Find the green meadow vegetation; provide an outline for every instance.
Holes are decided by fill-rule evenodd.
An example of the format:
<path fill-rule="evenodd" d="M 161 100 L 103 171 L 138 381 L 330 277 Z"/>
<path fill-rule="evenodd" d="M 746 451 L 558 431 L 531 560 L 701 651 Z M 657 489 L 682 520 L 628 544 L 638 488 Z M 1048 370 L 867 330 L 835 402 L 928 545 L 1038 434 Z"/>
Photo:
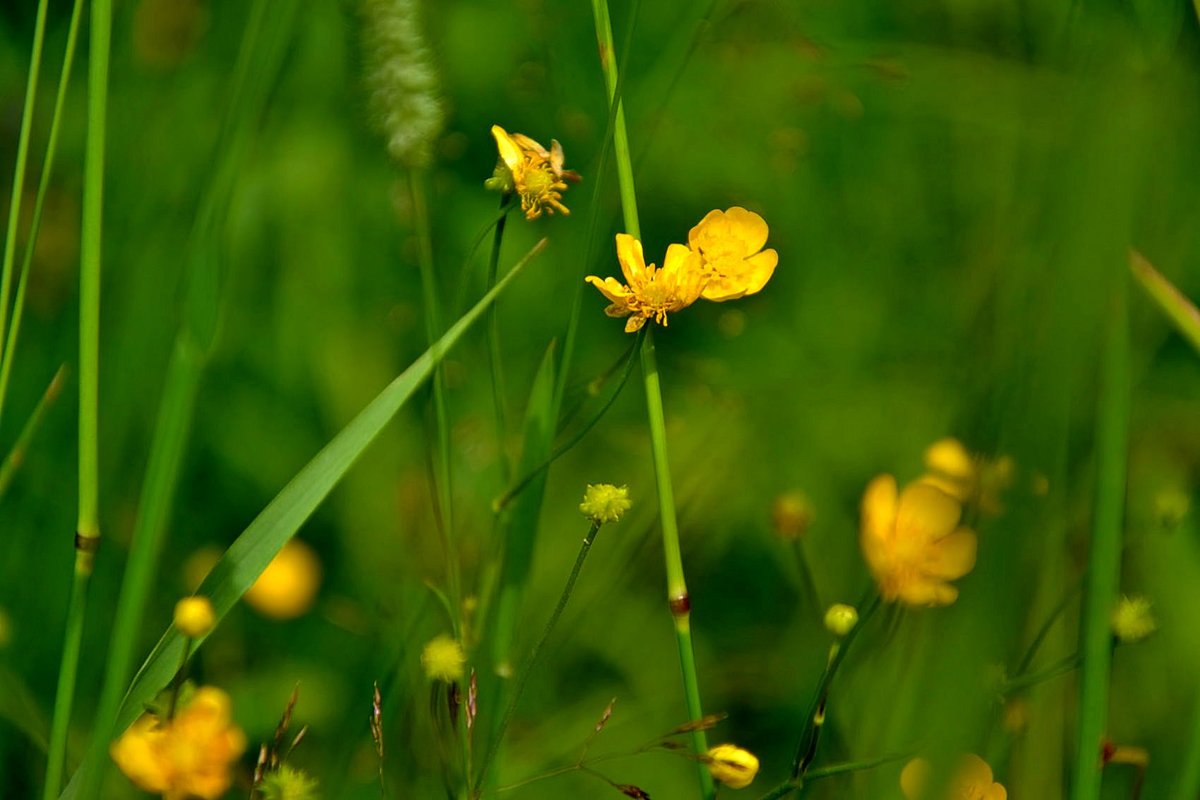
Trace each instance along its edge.
<path fill-rule="evenodd" d="M 447 0 L 23 0 L 0 9 L 0 355 L 0 798 L 80 799 L 655 798 L 974 800 L 1198 800 L 1200 792 L 1200 311 L 1200 3 L 1162 0 L 697 0 Z"/>

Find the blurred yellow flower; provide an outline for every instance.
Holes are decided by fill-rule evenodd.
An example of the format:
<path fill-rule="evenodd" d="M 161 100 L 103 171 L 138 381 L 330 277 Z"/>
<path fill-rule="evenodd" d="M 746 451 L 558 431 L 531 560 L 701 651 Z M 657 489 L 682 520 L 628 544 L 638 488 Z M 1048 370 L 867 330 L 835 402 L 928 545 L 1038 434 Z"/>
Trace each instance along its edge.
<path fill-rule="evenodd" d="M 517 193 L 520 197 L 522 208 L 527 219 L 537 219 L 544 212 L 553 214 L 555 209 L 565 215 L 571 213 L 562 203 L 562 193 L 568 189 L 566 181 L 577 182 L 581 179 L 577 172 L 563 169 L 564 155 L 561 146 L 556 140 L 552 140 L 550 151 L 546 151 L 537 141 L 518 133 L 510 134 L 498 125 L 493 125 L 491 131 L 495 139 L 503 168 L 498 165 L 495 177 L 484 182 L 488 188 Z"/>
<path fill-rule="evenodd" d="M 438 680 L 449 683 L 459 680 L 463 677 L 466 658 L 462 645 L 451 636 L 443 634 L 436 637 L 425 645 L 421 655 L 421 664 L 429 680 Z"/>
<path fill-rule="evenodd" d="M 230 768 L 246 747 L 244 733 L 231 721 L 231 703 L 224 691 L 212 687 L 201 687 L 173 719 L 164 722 L 150 714 L 145 714 L 133 723 L 110 748 L 111 757 L 123 773 L 142 790 L 163 794 L 164 800 L 183 800 L 190 798 L 213 800 L 223 795 L 232 783 Z"/>
<path fill-rule="evenodd" d="M 1004 507 L 1000 495 L 1011 486 L 1016 465 L 1009 456 L 1001 456 L 995 459 L 972 455 L 960 441 L 952 437 L 946 437 L 935 442 L 926 449 L 924 459 L 927 472 L 920 480 L 938 488 L 964 504 L 975 503 L 981 512 L 994 515 L 1001 513 Z"/>
<path fill-rule="evenodd" d="M 215 613 L 211 603 L 208 598 L 201 596 L 193 596 L 182 599 L 176 604 L 174 612 L 174 626 L 187 637 L 196 638 L 204 636 L 211 631 L 215 623 Z"/>
<path fill-rule="evenodd" d="M 1120 642 L 1129 644 L 1138 642 L 1148 637 L 1157 630 L 1157 623 L 1151 612 L 1151 603 L 1144 595 L 1122 596 L 1113 610 L 1111 617 L 1111 627 L 1115 636 Z"/>
<path fill-rule="evenodd" d="M 1007 792 L 1004 786 L 994 781 L 991 768 L 982 758 L 973 754 L 966 754 L 963 758 L 955 775 L 947 788 L 944 800 L 1007 800 Z M 923 800 L 927 797 L 932 768 L 929 762 L 921 757 L 908 762 L 903 769 L 900 778 L 901 790 L 907 800 Z"/>
<path fill-rule="evenodd" d="M 947 605 L 956 601 L 958 590 L 947 582 L 968 574 L 975 565 L 977 542 L 973 531 L 958 527 L 962 507 L 953 497 L 930 485 L 920 482 L 910 484 L 898 495 L 896 480 L 890 475 L 880 475 L 869 484 L 862 499 L 860 544 L 867 564 L 885 601 L 900 601 L 910 605 Z"/>
<path fill-rule="evenodd" d="M 598 525 L 618 521 L 621 517 L 631 506 L 628 488 L 624 486 L 620 487 L 609 484 L 588 484 L 584 498 L 579 507 L 581 513 Z"/>
<path fill-rule="evenodd" d="M 690 248 L 700 256 L 703 270 L 708 279 L 701 295 L 707 300 L 720 302 L 754 294 L 761 290 L 770 279 L 777 265 L 778 255 L 774 249 L 762 250 L 768 236 L 768 227 L 762 217 L 743 208 L 734 206 L 725 211 L 713 210 L 691 229 L 688 239 Z"/>
<path fill-rule="evenodd" d="M 284 620 L 298 617 L 309 611 L 313 604 L 321 581 L 321 565 L 316 553 L 308 545 L 297 539 L 293 539 L 285 544 L 244 596 L 247 603 L 261 614 L 272 618 Z"/>
<path fill-rule="evenodd" d="M 686 246 L 675 244 L 669 246 L 661 269 L 645 264 L 642 244 L 636 239 L 624 233 L 616 235 L 617 256 L 627 285 L 611 277 L 601 279 L 595 276 L 587 276 L 586 281 L 596 287 L 612 304 L 604 310 L 607 315 L 613 317 L 629 317 L 625 327 L 625 332 L 636 332 L 651 318 L 665 327 L 668 323 L 666 315 L 686 308 L 700 297 L 705 278 L 700 269 L 699 257 Z"/>
<path fill-rule="evenodd" d="M 772 521 L 775 534 L 786 541 L 800 538 L 805 535 L 813 520 L 815 513 L 812 503 L 804 492 L 796 490 L 776 496 L 772 506 Z"/>
<path fill-rule="evenodd" d="M 755 778 L 759 769 L 759 760 L 750 752 L 731 744 L 722 744 L 709 749 L 707 753 L 707 764 L 714 779 L 734 789 L 740 789 L 749 786 Z"/>

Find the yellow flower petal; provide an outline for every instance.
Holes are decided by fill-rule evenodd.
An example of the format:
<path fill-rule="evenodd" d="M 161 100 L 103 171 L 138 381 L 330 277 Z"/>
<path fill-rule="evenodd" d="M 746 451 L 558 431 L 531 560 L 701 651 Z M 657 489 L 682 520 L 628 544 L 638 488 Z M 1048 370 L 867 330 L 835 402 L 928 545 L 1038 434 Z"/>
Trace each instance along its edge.
<path fill-rule="evenodd" d="M 627 283 L 632 287 L 644 280 L 647 271 L 641 242 L 629 234 L 619 233 L 616 237 L 616 246 L 618 260 Z"/>
<path fill-rule="evenodd" d="M 958 591 L 954 586 L 936 579 L 920 577 L 910 577 L 905 580 L 897 582 L 894 592 L 895 598 L 911 606 L 939 606 L 950 605 L 957 599 Z"/>
<path fill-rule="evenodd" d="M 725 211 L 725 217 L 728 223 L 728 233 L 741 242 L 745 251 L 751 253 L 759 251 L 766 243 L 769 231 L 768 226 L 761 216 L 742 207 L 735 206 Z"/>
<path fill-rule="evenodd" d="M 520 148 L 511 136 L 501 127 L 493 124 L 491 131 L 495 139 L 500 157 L 510 171 L 515 173 L 523 163 L 524 159 Z"/>
<path fill-rule="evenodd" d="M 872 539 L 891 539 L 897 511 L 897 502 L 898 488 L 893 476 L 886 474 L 875 477 L 868 486 L 862 499 L 861 510 L 864 535 L 869 534 Z"/>
<path fill-rule="evenodd" d="M 931 544 L 925 554 L 922 568 L 929 576 L 947 580 L 954 580 L 967 574 L 974 568 L 977 552 L 977 538 L 974 532 L 964 528 L 958 530 Z"/>
<path fill-rule="evenodd" d="M 909 761 L 902 770 L 900 777 L 900 784 L 902 792 L 907 800 L 916 800 L 922 796 L 928 785 L 932 770 L 930 763 L 925 758 L 916 758 Z"/>
<path fill-rule="evenodd" d="M 961 516 L 961 504 L 945 493 L 927 484 L 915 483 L 906 487 L 900 497 L 896 522 L 897 536 L 914 541 L 931 542 L 946 536 L 955 529 Z"/>

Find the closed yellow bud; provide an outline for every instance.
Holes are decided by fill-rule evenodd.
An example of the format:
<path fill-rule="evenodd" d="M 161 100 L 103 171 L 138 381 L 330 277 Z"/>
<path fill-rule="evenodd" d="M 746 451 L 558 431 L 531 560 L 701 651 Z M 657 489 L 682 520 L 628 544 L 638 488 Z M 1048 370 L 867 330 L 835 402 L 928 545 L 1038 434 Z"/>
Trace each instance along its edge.
<path fill-rule="evenodd" d="M 740 789 L 749 786 L 756 777 L 759 767 L 759 760 L 750 752 L 731 744 L 722 744 L 708 749 L 708 767 L 714 779 L 734 789 Z"/>
<path fill-rule="evenodd" d="M 211 603 L 208 598 L 201 596 L 191 596 L 178 601 L 174 611 L 174 626 L 184 635 L 191 638 L 197 638 L 207 635 L 213 628 L 215 624 L 215 613 Z"/>
<path fill-rule="evenodd" d="M 831 633 L 840 638 L 845 636 L 858 624 L 858 611 L 852 606 L 840 603 L 830 606 L 825 615 L 824 622 L 826 629 Z"/>

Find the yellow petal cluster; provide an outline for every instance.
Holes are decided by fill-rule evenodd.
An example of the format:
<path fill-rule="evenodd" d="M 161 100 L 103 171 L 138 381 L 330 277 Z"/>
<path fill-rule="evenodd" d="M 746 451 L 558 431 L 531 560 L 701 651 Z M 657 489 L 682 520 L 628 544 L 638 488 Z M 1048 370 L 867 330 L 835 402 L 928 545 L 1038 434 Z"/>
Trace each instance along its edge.
<path fill-rule="evenodd" d="M 231 720 L 231 703 L 225 692 L 213 687 L 202 687 L 195 692 L 190 703 L 179 711 L 172 720 L 162 721 L 152 714 L 145 714 L 133 723 L 110 748 L 110 754 L 121 771 L 142 790 L 161 794 L 167 800 L 183 800 L 190 798 L 213 800 L 222 796 L 232 784 L 230 768 L 245 748 L 245 735 Z"/>
<path fill-rule="evenodd" d="M 1135 643 L 1145 639 L 1157 630 L 1157 623 L 1151 611 L 1151 603 L 1145 596 L 1135 595 L 1122 597 L 1111 613 L 1111 627 L 1114 635 L 1120 642 L 1128 644 Z"/>
<path fill-rule="evenodd" d="M 561 145 L 553 139 L 549 152 L 537 141 L 518 133 L 510 134 L 498 125 L 493 125 L 491 131 L 495 139 L 503 168 L 498 166 L 496 177 L 484 183 L 487 187 L 517 193 L 521 200 L 522 209 L 527 219 L 533 220 L 545 213 L 553 214 L 556 210 L 565 215 L 571 213 L 562 203 L 562 193 L 568 189 L 566 181 L 577 182 L 581 179 L 577 172 L 563 169 L 564 155 Z"/>
<path fill-rule="evenodd" d="M 919 481 L 898 492 L 897 483 L 891 475 L 880 475 L 868 485 L 862 500 L 860 542 L 865 559 L 885 601 L 899 601 L 909 605 L 926 606 L 948 605 L 956 600 L 959 591 L 948 582 L 968 574 L 975 565 L 977 542 L 974 531 L 958 526 L 963 508 L 957 500 L 934 486 Z"/>
<path fill-rule="evenodd" d="M 771 278 L 778 262 L 778 253 L 773 249 L 762 250 L 768 238 L 768 226 L 761 216 L 740 207 L 733 207 L 725 211 L 712 210 L 688 234 L 689 247 L 701 257 L 701 266 L 707 280 L 702 295 L 707 300 L 718 302 L 736 299 L 759 292 Z"/>
<path fill-rule="evenodd" d="M 968 753 L 963 758 L 944 796 L 944 800 L 1007 800 L 1007 791 L 1003 785 L 994 781 L 991 768 L 981 757 Z M 906 800 L 927 800 L 932 767 L 928 761 L 922 758 L 910 760 L 903 768 L 900 779 L 901 788 Z"/>
<path fill-rule="evenodd" d="M 749 786 L 755 778 L 759 769 L 759 759 L 748 751 L 731 744 L 722 744 L 709 749 L 707 753 L 707 764 L 714 779 L 734 789 L 740 789 Z"/>
<path fill-rule="evenodd" d="M 612 277 L 586 277 L 610 302 L 604 313 L 616 317 L 628 317 L 625 332 L 639 331 L 649 319 L 667 326 L 667 315 L 685 308 L 701 298 L 717 302 L 739 298 L 760 291 L 773 274 L 778 258 L 775 250 L 762 250 L 768 234 L 767 223 L 758 215 L 737 206 L 724 211 L 714 210 L 690 231 L 688 245 L 672 244 L 668 247 L 661 270 L 646 266 L 641 242 L 625 233 L 616 236 L 617 255 L 625 280 L 624 284 Z"/>
<path fill-rule="evenodd" d="M 302 615 L 312 608 L 321 580 L 321 563 L 311 547 L 299 540 L 293 539 L 284 545 L 244 596 L 247 603 L 257 611 L 265 616 L 281 620 L 293 619 Z"/>
<path fill-rule="evenodd" d="M 620 487 L 610 484 L 589 484 L 586 489 L 584 497 L 579 507 L 580 512 L 594 523 L 598 525 L 618 521 L 631 506 L 628 488 L 624 486 Z"/>
<path fill-rule="evenodd" d="M 685 246 L 677 244 L 669 245 L 661 270 L 653 264 L 646 265 L 641 243 L 630 235 L 621 233 L 616 236 L 617 255 L 626 284 L 611 277 L 602 280 L 594 275 L 585 279 L 597 288 L 611 303 L 605 310 L 606 315 L 613 317 L 628 317 L 625 332 L 638 331 L 651 318 L 664 327 L 668 324 L 667 314 L 682 310 L 696 301 L 701 294 L 705 280 L 699 268 L 699 257 Z"/>
<path fill-rule="evenodd" d="M 461 644 L 451 636 L 443 634 L 436 637 L 425 645 L 421 655 L 422 666 L 428 679 L 450 683 L 460 680 L 463 676 L 466 656 Z"/>

